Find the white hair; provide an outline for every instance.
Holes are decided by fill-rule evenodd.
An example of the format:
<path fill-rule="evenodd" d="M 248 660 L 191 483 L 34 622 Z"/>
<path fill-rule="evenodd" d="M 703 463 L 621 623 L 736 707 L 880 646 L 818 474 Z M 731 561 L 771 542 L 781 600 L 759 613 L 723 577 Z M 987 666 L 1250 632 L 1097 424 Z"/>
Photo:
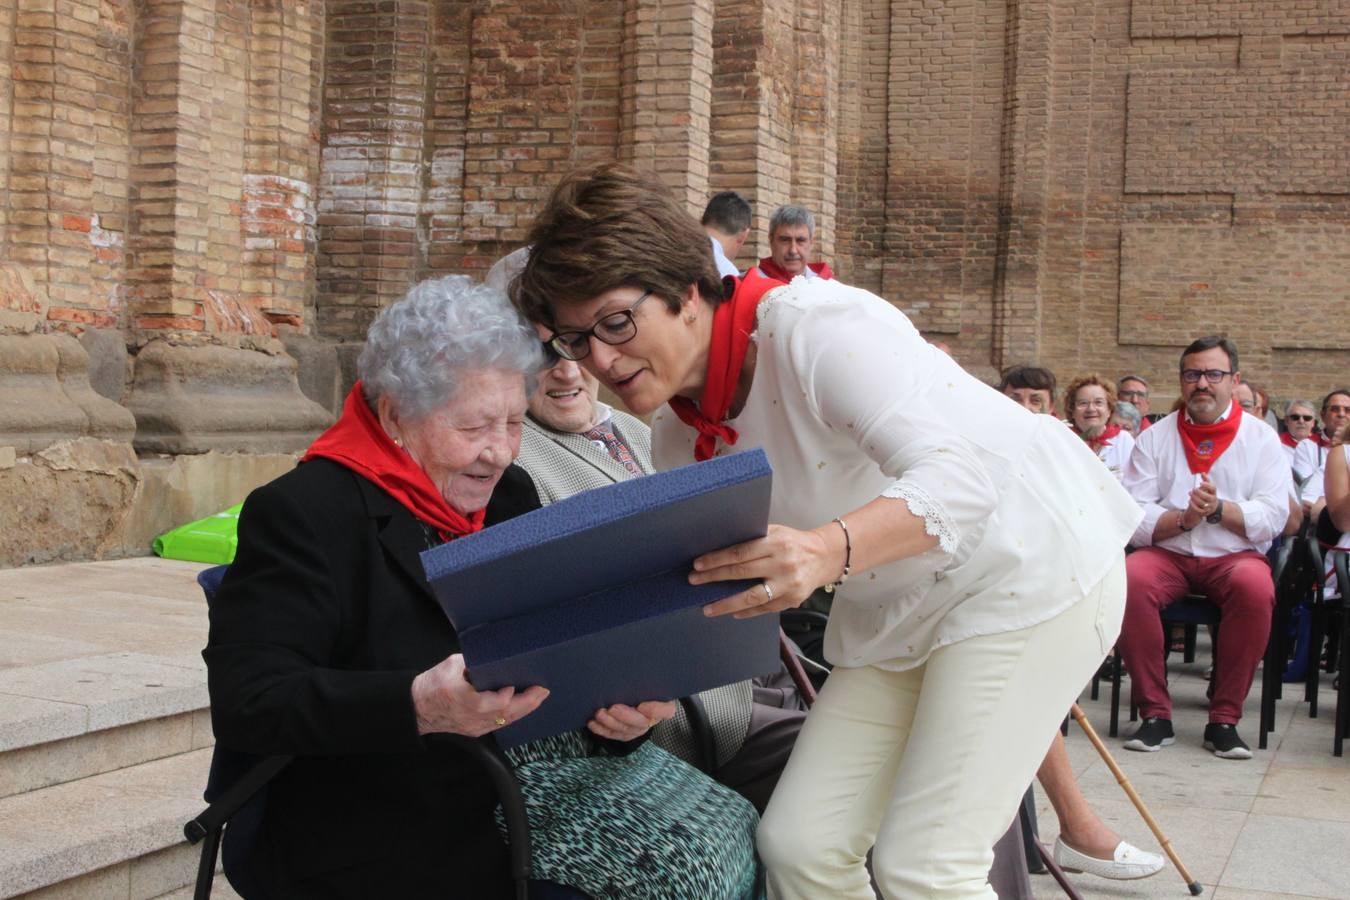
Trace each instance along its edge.
<path fill-rule="evenodd" d="M 485 369 L 519 372 L 525 378 L 527 394 L 532 390 L 534 377 L 544 366 L 544 354 L 534 329 L 519 316 L 503 292 L 477 283 L 465 276 L 450 276 L 422 281 L 395 303 L 382 311 L 371 325 L 357 365 L 366 400 L 374 408 L 379 397 L 388 396 L 398 414 L 416 422 L 450 401 L 465 374 Z"/>

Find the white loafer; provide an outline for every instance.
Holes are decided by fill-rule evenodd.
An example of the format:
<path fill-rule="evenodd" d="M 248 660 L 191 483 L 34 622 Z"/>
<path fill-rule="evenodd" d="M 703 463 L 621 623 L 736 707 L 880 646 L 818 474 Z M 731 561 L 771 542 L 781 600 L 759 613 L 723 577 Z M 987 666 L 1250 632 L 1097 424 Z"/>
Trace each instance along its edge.
<path fill-rule="evenodd" d="M 1063 870 L 1071 872 L 1084 872 L 1108 879 L 1119 880 L 1128 880 L 1144 878 L 1155 874 L 1165 866 L 1164 856 L 1142 850 L 1122 840 L 1116 847 L 1112 859 L 1102 859 L 1086 855 L 1070 847 L 1061 838 L 1057 838 L 1053 850 L 1053 859 Z"/>

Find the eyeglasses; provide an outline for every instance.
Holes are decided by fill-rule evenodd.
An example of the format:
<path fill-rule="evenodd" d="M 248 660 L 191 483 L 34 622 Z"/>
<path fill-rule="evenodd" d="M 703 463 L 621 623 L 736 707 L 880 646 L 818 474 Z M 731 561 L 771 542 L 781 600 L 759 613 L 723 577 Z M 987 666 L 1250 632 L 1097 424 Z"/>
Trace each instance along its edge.
<path fill-rule="evenodd" d="M 634 314 L 637 308 L 653 293 L 649 290 L 644 293 L 629 307 L 602 317 L 590 329 L 560 332 L 555 334 L 547 343 L 557 355 L 564 359 L 578 361 L 590 355 L 591 350 L 590 339 L 594 337 L 608 345 L 620 345 L 632 340 L 638 332 Z"/>
<path fill-rule="evenodd" d="M 1286 415 L 1286 419 L 1290 421 L 1311 422 L 1315 420 L 1315 416 L 1311 414 L 1299 414 L 1291 413 Z"/>
<path fill-rule="evenodd" d="M 1123 400 L 1132 401 L 1148 397 L 1148 392 L 1144 390 L 1122 390 L 1118 392 L 1118 397 Z"/>
<path fill-rule="evenodd" d="M 1076 401 L 1074 404 L 1074 409 L 1083 409 L 1096 408 L 1103 409 L 1107 408 L 1107 403 L 1105 399 L 1097 398 L 1098 399 Z"/>
<path fill-rule="evenodd" d="M 1234 374 L 1234 372 L 1215 369 L 1202 370 L 1196 369 L 1183 369 L 1180 374 L 1183 381 L 1190 384 L 1198 383 L 1202 377 L 1207 381 L 1211 383 L 1217 383 L 1222 381 L 1226 377 Z"/>

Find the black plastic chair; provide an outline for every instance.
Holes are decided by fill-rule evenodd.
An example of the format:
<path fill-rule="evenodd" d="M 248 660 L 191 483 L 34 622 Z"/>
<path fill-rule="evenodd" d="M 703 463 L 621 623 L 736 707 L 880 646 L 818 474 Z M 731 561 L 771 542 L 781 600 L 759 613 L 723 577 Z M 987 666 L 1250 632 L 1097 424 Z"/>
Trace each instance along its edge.
<path fill-rule="evenodd" d="M 1343 755 L 1344 740 L 1350 736 L 1350 678 L 1347 678 L 1346 661 L 1350 659 L 1350 550 L 1337 550 L 1329 553 L 1337 581 L 1339 607 L 1342 615 L 1339 655 L 1340 663 L 1333 741 L 1333 755 L 1339 757 Z"/>
<path fill-rule="evenodd" d="M 263 757 L 215 745 L 204 798 L 209 807 L 183 826 L 189 844 L 203 844 L 193 900 L 208 900 L 212 889 L 217 859 L 227 824 L 231 839 L 224 842 L 223 866 L 227 879 L 241 896 L 254 900 L 267 900 L 274 894 L 249 862 L 265 810 L 267 784 L 291 762 L 292 756 L 280 755 Z M 507 826 L 510 868 L 518 900 L 530 897 L 531 846 L 529 825 L 523 797 L 512 767 L 494 741 L 454 735 L 436 735 L 427 739 L 430 746 L 455 749 L 467 753 L 482 765 L 497 792 Z M 218 566 L 199 572 L 197 579 L 209 605 L 215 597 L 228 567 Z M 583 897 L 570 889 L 559 888 L 553 892 L 556 896 Z"/>

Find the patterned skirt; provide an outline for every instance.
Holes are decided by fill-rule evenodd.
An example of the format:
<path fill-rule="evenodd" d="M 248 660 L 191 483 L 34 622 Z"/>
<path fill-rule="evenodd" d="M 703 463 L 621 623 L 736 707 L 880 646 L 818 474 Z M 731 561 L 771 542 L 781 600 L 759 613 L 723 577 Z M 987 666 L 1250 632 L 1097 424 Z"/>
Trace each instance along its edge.
<path fill-rule="evenodd" d="M 600 900 L 752 900 L 761 896 L 754 840 L 758 817 L 750 802 L 649 742 L 624 757 L 602 754 L 584 732 L 573 732 L 507 750 L 521 786 L 531 830 L 533 878 L 569 886 Z M 498 809 L 498 825 L 505 834 L 504 819 Z"/>

